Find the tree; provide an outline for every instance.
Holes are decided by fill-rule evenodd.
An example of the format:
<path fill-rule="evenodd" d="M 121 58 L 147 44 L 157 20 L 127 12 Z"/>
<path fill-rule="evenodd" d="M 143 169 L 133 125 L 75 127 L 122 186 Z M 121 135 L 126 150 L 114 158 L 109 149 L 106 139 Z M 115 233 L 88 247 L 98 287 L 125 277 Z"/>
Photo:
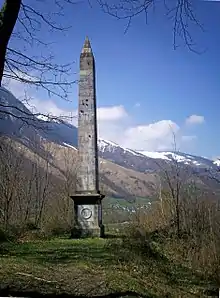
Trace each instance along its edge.
<path fill-rule="evenodd" d="M 71 148 L 66 147 L 62 149 L 63 174 L 65 178 L 61 197 L 62 197 L 62 209 L 61 207 L 62 214 L 65 219 L 70 226 L 73 226 L 73 218 L 74 214 L 73 213 L 74 209 L 73 206 L 73 202 L 70 198 L 70 197 L 76 190 L 78 182 L 77 177 L 77 173 L 79 164 L 78 159 L 78 154 L 76 154 L 75 150 Z"/>
<path fill-rule="evenodd" d="M 79 1 L 75 0 L 54 0 L 32 1 L 31 4 L 26 0 L 4 0 L 0 13 L 0 88 L 5 81 L 10 80 L 23 83 L 27 86 L 35 87 L 45 90 L 50 95 L 67 100 L 69 88 L 78 81 L 72 80 L 72 62 L 62 63 L 57 63 L 54 55 L 50 49 L 52 45 L 51 40 L 52 33 L 64 35 L 70 27 L 66 22 L 65 11 L 73 8 Z M 173 40 L 174 48 L 177 48 L 177 36 L 181 37 L 190 50 L 194 50 L 194 46 L 192 37 L 190 33 L 189 24 L 191 23 L 202 28 L 195 15 L 196 8 L 192 0 L 177 0 L 172 4 L 164 2 L 165 11 L 167 15 L 173 22 Z M 118 19 L 124 19 L 128 21 L 127 26 L 125 31 L 127 31 L 131 23 L 132 19 L 142 14 L 147 15 L 150 10 L 156 6 L 154 0 L 95 0 L 102 11 Z M 23 112 L 22 121 L 31 117 L 29 113 Z M 50 32 L 50 41 L 43 37 L 43 32 Z M 0 113 L 9 113 L 1 103 L 0 108 Z M 16 116 L 16 113 L 12 111 L 10 116 Z M 86 1 L 91 7 L 91 1 Z M 28 102 L 28 97 L 24 99 Z"/>
<path fill-rule="evenodd" d="M 21 5 L 21 0 L 17 0 L 19 1 L 5 1 L 0 12 L 0 40 L 1 44 L 0 51 L 0 87 L 2 81 L 4 68 L 6 53 L 8 44 L 12 34 L 16 21 L 17 20 Z"/>
<path fill-rule="evenodd" d="M 167 16 L 172 22 L 173 26 L 173 44 L 175 50 L 178 46 L 177 38 L 180 37 L 188 48 L 192 51 L 196 52 L 195 47 L 192 36 L 190 32 L 190 25 L 194 25 L 198 27 L 202 30 L 204 29 L 196 16 L 196 8 L 195 1 L 191 0 L 183 0 L 169 1 L 162 1 L 157 3 L 153 0 L 115 0 L 111 1 L 101 0 L 97 0 L 101 7 L 103 12 L 112 16 L 118 19 L 127 20 L 127 24 L 125 32 L 129 29 L 131 22 L 136 16 L 144 15 L 147 21 L 148 14 L 151 9 L 155 10 L 157 5 L 160 9 L 159 5 L 162 4 L 164 8 L 161 8 Z"/>
<path fill-rule="evenodd" d="M 49 162 L 49 151 L 47 151 L 47 154 L 44 160 L 38 155 L 36 157 L 36 164 L 35 162 L 32 174 L 33 172 L 33 192 L 32 197 L 34 194 L 34 223 L 36 227 L 40 227 L 42 222 L 42 218 L 44 209 L 49 197 L 50 193 L 50 187 L 52 178 L 52 174 L 51 169 Z M 41 165 L 40 163 L 41 160 Z M 44 171 L 41 170 L 43 169 Z M 43 176 L 42 174 L 43 171 Z"/>
<path fill-rule="evenodd" d="M 54 169 L 58 169 L 59 174 L 61 179 L 56 181 L 54 178 L 51 189 L 53 194 L 51 202 L 47 206 L 47 210 L 46 212 L 47 216 L 45 219 L 45 224 L 48 230 L 53 230 L 54 233 L 70 231 L 74 224 L 74 211 L 73 202 L 70 197 L 76 191 L 77 178 L 76 176 L 78 164 L 77 159 L 77 151 L 71 148 L 65 147 L 61 147 L 57 146 L 52 143 L 48 144 L 47 141 L 44 147 L 47 152 L 52 155 L 52 157 L 50 162 Z"/>
<path fill-rule="evenodd" d="M 43 1 L 44 6 L 37 1 L 30 5 L 21 0 L 17 1 L 9 0 L 5 0 L 0 13 L 0 40 L 1 44 L 0 53 L 0 85 L 1 87 L 3 78 L 16 80 L 29 85 L 43 88 L 50 94 L 67 100 L 68 89 L 74 81 L 68 80 L 71 70 L 71 63 L 65 64 L 58 64 L 54 62 L 54 58 L 49 48 L 50 43 L 45 41 L 41 37 L 42 31 L 46 29 L 51 31 L 51 35 L 54 31 L 64 33 L 68 28 L 59 24 L 59 19 L 64 18 L 63 12 L 67 5 L 76 3 L 71 0 L 58 1 L 54 0 L 53 4 L 53 9 L 50 13 L 45 7 L 47 1 Z M 9 45 L 11 40 L 18 40 L 23 47 L 19 48 Z M 34 44 L 38 49 L 39 55 L 30 55 L 29 53 L 33 52 Z M 44 14 L 43 8 L 46 10 Z"/>
<path fill-rule="evenodd" d="M 41 38 L 43 30 L 49 30 L 52 32 L 63 33 L 71 27 L 60 24 L 65 23 L 65 10 L 69 8 L 68 5 L 74 5 L 79 1 L 67 0 L 58 0 L 50 1 L 50 12 L 46 7 L 49 1 L 44 0 L 42 4 L 38 1 L 29 4 L 24 0 L 12 1 L 14 0 L 5 0 L 0 13 L 0 39 L 1 43 L 0 56 L 0 85 L 1 87 L 3 77 L 16 80 L 42 88 L 48 91 L 49 93 L 66 99 L 67 95 L 67 89 L 74 82 L 67 80 L 70 70 L 71 64 L 58 65 L 54 62 L 54 58 L 51 54 L 48 46 L 51 44 Z M 173 22 L 174 49 L 177 47 L 177 36 L 181 37 L 189 48 L 193 50 L 193 41 L 189 29 L 189 24 L 192 23 L 202 28 L 195 15 L 196 8 L 193 0 L 178 0 L 170 3 L 164 2 L 165 11 L 167 15 Z M 120 19 L 124 19 L 128 20 L 126 31 L 127 31 L 133 18 L 143 14 L 147 15 L 151 8 L 155 8 L 156 3 L 152 0 L 116 0 L 112 1 L 100 0 L 96 0 L 103 12 Z M 30 56 L 27 50 L 33 49 L 34 44 L 44 50 L 44 55 Z M 9 44 L 10 39 L 16 39 L 25 46 L 22 51 Z"/>
<path fill-rule="evenodd" d="M 44 6 L 51 1 L 34 1 L 30 4 L 24 0 L 15 1 L 11 0 L 4 0 L 0 13 L 0 99 L 0 117 L 5 117 L 5 115 L 18 119 L 24 124 L 38 128 L 42 128 L 44 122 L 44 129 L 47 129 L 45 121 L 35 118 L 40 113 L 31 113 L 26 109 L 21 108 L 15 104 L 10 104 L 8 100 L 9 92 L 1 87 L 9 82 L 13 81 L 22 83 L 26 86 L 40 88 L 47 91 L 49 95 L 57 96 L 66 100 L 70 86 L 75 82 L 69 78 L 71 71 L 72 63 L 59 64 L 55 62 L 55 58 L 49 47 L 51 47 L 51 41 L 46 41 L 41 37 L 43 31 L 50 31 L 50 36 L 54 33 L 64 34 L 69 27 L 60 25 L 65 21 L 63 12 L 68 6 L 76 3 L 71 0 L 58 1 L 54 0 L 53 4 L 53 10 L 49 11 Z M 47 115 L 43 114 L 50 120 L 56 119 L 60 121 L 68 119 L 73 117 Z M 29 102 L 29 96 L 25 91 L 21 101 Z M 6 98 L 6 103 L 3 99 Z"/>
<path fill-rule="evenodd" d="M 173 149 L 170 154 L 170 158 L 171 162 L 162 166 L 156 160 L 155 162 L 159 168 L 162 181 L 159 179 L 159 196 L 161 208 L 163 214 L 163 206 L 164 202 L 163 197 L 170 203 L 170 210 L 173 222 L 176 228 L 176 232 L 179 238 L 181 235 L 181 218 L 182 196 L 186 186 L 189 187 L 193 180 L 192 177 L 193 173 L 190 167 L 184 165 L 179 162 L 178 155 L 179 150 L 177 148 L 176 135 L 171 126 L 170 128 L 173 138 Z M 161 187 L 163 183 L 163 194 Z"/>
<path fill-rule="evenodd" d="M 18 206 L 17 202 L 20 200 L 22 191 L 22 180 L 23 160 L 22 155 L 17 152 L 13 149 L 13 144 L 12 140 L 5 137 L 1 137 L 0 140 L 0 222 L 6 230 L 7 230 L 11 221 L 15 222 L 18 217 L 19 217 L 16 211 Z"/>

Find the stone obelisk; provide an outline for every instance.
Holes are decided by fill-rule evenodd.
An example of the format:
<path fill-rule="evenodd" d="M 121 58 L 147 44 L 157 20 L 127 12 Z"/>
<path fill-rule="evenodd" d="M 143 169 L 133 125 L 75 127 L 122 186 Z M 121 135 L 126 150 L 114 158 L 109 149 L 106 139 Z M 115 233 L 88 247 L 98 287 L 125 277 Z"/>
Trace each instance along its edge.
<path fill-rule="evenodd" d="M 95 61 L 89 39 L 88 40 L 87 36 L 80 56 L 80 68 L 79 91 L 78 114 L 78 146 L 79 166 L 77 169 L 77 186 L 76 193 L 70 197 L 74 200 L 75 220 L 75 227 L 73 230 L 77 237 L 84 236 L 98 236 L 102 237 L 104 233 L 104 228 L 102 224 L 102 207 L 101 202 L 105 195 L 100 194 L 99 187 L 98 159 L 97 138 L 97 127 L 96 104 L 96 93 L 95 70 Z"/>

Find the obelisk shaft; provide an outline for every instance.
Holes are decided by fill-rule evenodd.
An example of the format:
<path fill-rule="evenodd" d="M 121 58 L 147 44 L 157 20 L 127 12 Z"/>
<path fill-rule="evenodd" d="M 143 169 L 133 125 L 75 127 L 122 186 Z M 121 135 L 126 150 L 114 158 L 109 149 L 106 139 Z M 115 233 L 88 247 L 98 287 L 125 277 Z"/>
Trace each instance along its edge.
<path fill-rule="evenodd" d="M 78 147 L 80 166 L 78 170 L 78 184 L 77 191 L 82 192 L 86 192 L 97 193 L 99 189 L 98 180 L 98 163 L 97 140 L 97 130 L 96 107 L 96 97 L 95 74 L 95 63 L 94 58 L 89 40 L 86 38 L 80 57 L 80 69 L 79 92 L 79 99 L 78 122 Z"/>
<path fill-rule="evenodd" d="M 98 161 L 97 138 L 96 100 L 95 71 L 95 63 L 90 43 L 87 37 L 86 39 L 80 57 L 80 68 L 79 91 L 78 120 L 78 143 L 79 165 L 77 169 L 77 186 L 76 193 L 72 196 L 71 196 L 74 201 L 75 217 L 75 225 L 72 234 L 73 237 L 90 236 L 104 236 L 104 227 L 102 223 L 102 207 L 101 202 L 104 197 L 99 191 L 98 178 Z"/>

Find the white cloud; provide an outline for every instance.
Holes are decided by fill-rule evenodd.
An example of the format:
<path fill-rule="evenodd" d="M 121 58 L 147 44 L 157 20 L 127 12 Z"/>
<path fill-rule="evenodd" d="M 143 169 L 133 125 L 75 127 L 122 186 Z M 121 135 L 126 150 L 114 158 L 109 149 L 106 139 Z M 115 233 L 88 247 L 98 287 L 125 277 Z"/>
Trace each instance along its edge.
<path fill-rule="evenodd" d="M 25 94 L 28 89 L 30 89 L 29 85 L 25 85 L 19 81 L 10 79 L 3 79 L 3 86 L 7 89 L 11 91 L 18 99 L 23 100 L 25 99 L 26 95 L 27 94 Z"/>
<path fill-rule="evenodd" d="M 142 105 L 138 102 L 136 103 L 135 103 L 134 107 L 137 108 L 138 108 Z"/>
<path fill-rule="evenodd" d="M 58 107 L 54 101 L 50 100 L 44 100 L 36 99 L 32 99 L 27 107 L 33 106 L 34 108 L 35 106 L 36 111 L 44 114 L 48 114 L 57 117 L 61 117 L 63 116 L 70 117 L 71 115 L 74 116 L 76 115 L 76 110 L 72 110 L 72 111 Z"/>
<path fill-rule="evenodd" d="M 114 121 L 119 120 L 127 116 L 127 113 L 124 107 L 125 106 L 120 105 L 119 106 L 103 107 L 98 108 L 97 111 L 97 117 L 98 121 Z"/>
<path fill-rule="evenodd" d="M 186 119 L 186 124 L 191 125 L 196 124 L 200 124 L 204 123 L 205 119 L 204 116 L 196 115 L 195 114 L 190 116 Z"/>
<path fill-rule="evenodd" d="M 127 122 L 128 114 L 123 106 L 119 105 L 120 106 L 102 107 L 97 108 L 99 136 L 107 140 L 113 141 L 123 146 L 136 150 L 145 150 L 149 151 L 166 150 L 174 150 L 176 146 L 182 145 L 184 143 L 189 143 L 197 137 L 195 136 L 181 136 L 181 129 L 176 123 L 170 120 L 163 120 L 153 123 L 135 126 L 129 126 Z M 67 120 L 72 117 L 70 122 L 77 127 L 77 110 L 66 110 L 59 107 L 51 100 L 44 101 L 37 99 L 33 99 L 31 102 L 31 106 L 35 106 L 36 112 L 39 112 L 59 117 L 59 116 L 68 117 Z M 27 106 L 30 110 L 30 105 Z"/>
<path fill-rule="evenodd" d="M 162 120 L 157 122 L 145 125 L 138 126 L 129 128 L 125 131 L 123 145 L 132 149 L 143 150 L 153 151 L 158 150 L 167 150 L 173 148 L 175 144 L 174 143 L 175 139 L 178 134 L 180 130 L 179 126 L 171 120 Z"/>
<path fill-rule="evenodd" d="M 176 123 L 171 120 L 162 120 L 157 122 L 144 124 L 135 126 L 129 122 L 131 119 L 123 105 L 116 105 L 118 106 L 100 107 L 97 109 L 98 129 L 99 136 L 107 140 L 113 141 L 125 147 L 138 150 L 154 151 L 161 150 L 174 150 L 175 146 L 174 141 L 175 141 L 177 149 L 184 144 L 190 145 L 193 140 L 195 140 L 196 136 L 188 136 L 183 135 L 180 127 Z M 67 117 L 66 119 L 74 125 L 77 126 L 77 110 L 59 107 L 53 100 L 41 100 L 35 97 L 30 100 L 26 105 L 31 111 L 35 108 L 34 112 L 38 112 L 52 116 L 63 117 Z M 18 97 L 24 96 L 24 90 L 21 84 L 15 82 L 12 86 L 10 83 L 10 90 Z M 203 116 L 192 115 L 187 119 L 187 123 L 193 124 L 197 123 L 201 123 L 205 120 Z M 30 92 L 29 94 L 34 94 Z"/>
<path fill-rule="evenodd" d="M 24 103 L 29 110 L 33 113 L 40 113 L 53 117 L 58 117 L 64 120 L 69 122 L 74 125 L 77 125 L 77 111 L 75 110 L 64 109 L 57 106 L 55 102 L 51 100 L 41 100 L 36 98 L 32 98 L 34 99 L 30 99 L 28 102 L 24 102 Z"/>
<path fill-rule="evenodd" d="M 58 107 L 56 103 L 52 100 L 41 100 L 36 98 L 32 98 L 28 103 L 25 103 L 28 109 L 29 109 L 33 112 L 38 113 L 40 113 L 56 117 L 61 117 L 65 119 L 69 122 L 76 126 L 77 126 L 77 116 L 78 112 L 76 109 L 74 110 L 65 109 Z M 128 116 L 128 115 L 125 109 L 122 105 L 118 105 L 120 106 L 101 107 L 97 108 L 97 119 L 100 126 L 100 123 L 103 129 L 101 130 L 106 132 L 108 130 L 110 133 L 110 130 L 115 131 L 115 127 L 114 123 Z"/>

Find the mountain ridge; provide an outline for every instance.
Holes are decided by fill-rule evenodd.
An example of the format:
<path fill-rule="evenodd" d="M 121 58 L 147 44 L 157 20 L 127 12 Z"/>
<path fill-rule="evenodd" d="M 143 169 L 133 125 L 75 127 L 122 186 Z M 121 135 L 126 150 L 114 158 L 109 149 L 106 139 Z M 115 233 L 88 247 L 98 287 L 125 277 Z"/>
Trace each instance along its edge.
<path fill-rule="evenodd" d="M 124 184 L 129 191 L 132 192 L 130 186 L 126 183 L 126 179 L 135 187 L 139 196 L 142 192 L 138 191 L 137 182 L 132 183 L 129 177 L 134 176 L 139 177 L 141 184 L 144 189 L 143 179 L 148 179 L 151 181 L 150 175 L 158 174 L 165 170 L 172 170 L 173 167 L 180 167 L 185 171 L 189 171 L 199 179 L 206 180 L 207 173 L 211 171 L 215 172 L 216 180 L 220 179 L 219 171 L 220 171 L 219 163 L 202 157 L 191 155 L 186 153 L 167 151 L 159 152 L 137 151 L 123 147 L 111 141 L 99 138 L 98 145 L 100 161 L 100 165 L 110 166 L 110 164 L 114 164 L 114 170 L 108 171 L 107 169 L 108 174 L 114 172 L 116 177 L 119 171 L 123 177 Z M 0 102 L 7 103 L 7 111 L 11 112 L 13 104 L 17 113 L 15 117 L 11 116 L 9 118 L 6 112 L 5 116 L 3 111 L 0 121 L 0 133 L 15 137 L 22 143 L 30 148 L 34 151 L 38 150 L 38 153 L 45 155 L 45 148 L 42 144 L 42 140 L 56 144 L 62 147 L 68 147 L 74 155 L 77 150 L 77 128 L 73 125 L 62 120 L 38 113 L 37 115 L 31 114 L 30 124 L 24 123 L 19 118 L 19 114 L 22 118 L 21 110 L 24 109 L 24 115 L 31 113 L 13 94 L 5 89 L 0 88 Z M 111 174 L 110 185 L 114 179 L 114 186 L 118 183 Z M 139 174 L 137 173 L 149 174 L 148 178 Z M 129 169 L 133 171 L 131 175 L 126 169 Z M 19 105 L 19 111 L 15 108 Z M 122 167 L 126 173 L 124 176 Z M 150 181 L 149 188 L 152 190 Z M 109 181 L 109 177 L 104 179 Z M 117 168 L 118 165 L 122 168 Z"/>

